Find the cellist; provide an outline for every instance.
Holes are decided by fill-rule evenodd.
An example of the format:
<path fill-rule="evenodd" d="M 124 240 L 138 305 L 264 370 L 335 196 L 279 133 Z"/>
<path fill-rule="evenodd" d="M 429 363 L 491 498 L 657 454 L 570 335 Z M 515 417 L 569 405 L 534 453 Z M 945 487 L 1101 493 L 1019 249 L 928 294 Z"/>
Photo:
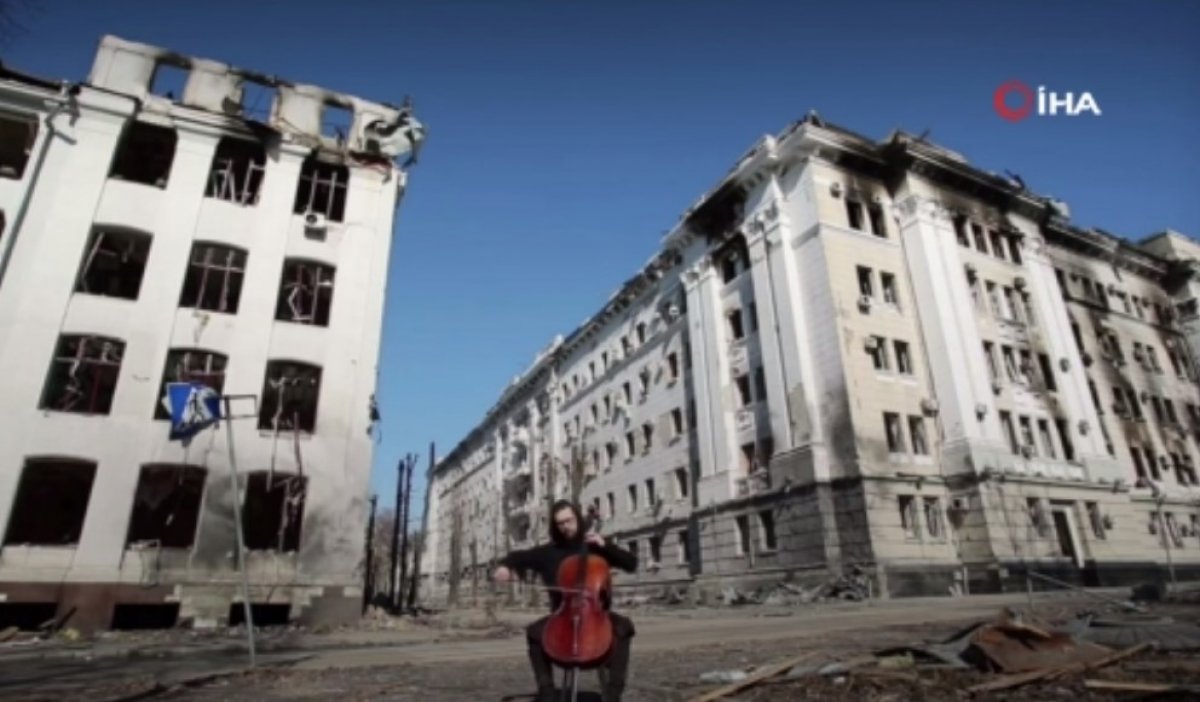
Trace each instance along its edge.
<path fill-rule="evenodd" d="M 549 590 L 551 611 L 556 611 L 563 597 L 555 588 L 559 565 L 568 557 L 579 554 L 585 542 L 589 552 L 603 557 L 609 565 L 633 573 L 638 563 L 637 556 L 606 540 L 598 534 L 588 530 L 579 508 L 571 502 L 561 500 L 554 503 L 550 510 L 549 542 L 531 549 L 513 551 L 500 560 L 492 578 L 498 582 L 507 582 L 530 571 L 537 573 Z M 613 648 L 607 663 L 608 678 L 603 695 L 604 702 L 620 702 L 627 678 L 631 638 L 636 634 L 631 620 L 609 610 L 613 628 Z M 538 689 L 538 702 L 552 702 L 554 698 L 554 683 L 551 663 L 542 646 L 542 632 L 549 617 L 543 617 L 526 628 L 529 659 Z"/>

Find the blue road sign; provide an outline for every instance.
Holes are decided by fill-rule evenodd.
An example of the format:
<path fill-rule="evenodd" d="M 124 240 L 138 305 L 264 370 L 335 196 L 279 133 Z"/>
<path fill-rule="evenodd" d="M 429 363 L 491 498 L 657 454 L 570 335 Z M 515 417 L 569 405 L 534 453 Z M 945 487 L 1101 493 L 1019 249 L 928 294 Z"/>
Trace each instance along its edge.
<path fill-rule="evenodd" d="M 196 383 L 167 383 L 167 395 L 163 400 L 170 412 L 171 424 L 170 439 L 186 441 L 207 427 L 215 425 L 221 418 L 220 395 L 210 387 Z"/>

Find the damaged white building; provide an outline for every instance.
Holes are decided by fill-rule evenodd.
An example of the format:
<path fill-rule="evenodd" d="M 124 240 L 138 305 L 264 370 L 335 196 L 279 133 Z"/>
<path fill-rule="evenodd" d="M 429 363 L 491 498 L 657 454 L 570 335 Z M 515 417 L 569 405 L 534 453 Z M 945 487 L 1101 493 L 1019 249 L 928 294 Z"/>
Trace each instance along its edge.
<path fill-rule="evenodd" d="M 0 625 L 34 626 L 55 616 L 80 629 L 234 622 L 243 618 L 235 557 L 235 509 L 243 519 L 251 602 L 258 622 L 348 620 L 360 612 L 365 513 L 375 425 L 374 395 L 393 221 L 410 165 L 425 133 L 412 111 L 111 37 L 104 37 L 86 82 L 46 81 L 6 69 L 0 72 L 0 363 L 7 372 L 0 427 Z M 225 429 L 205 431 L 187 443 L 171 441 L 163 388 L 176 381 L 198 381 L 231 398 L 233 443 L 230 447 Z M 236 448 L 242 502 L 233 499 L 229 455 Z"/>
<path fill-rule="evenodd" d="M 669 232 L 654 257 L 591 318 L 546 349 L 432 473 L 425 565 L 431 596 L 460 603 L 485 592 L 487 572 L 500 554 L 545 539 L 548 502 L 557 497 L 574 497 L 598 516 L 602 533 L 640 554 L 641 572 L 617 578 L 622 591 L 685 587 L 702 599 L 733 585 L 826 579 L 859 568 L 882 596 L 1024 589 L 1027 572 L 1073 582 L 1104 585 L 1200 575 L 1200 487 L 1197 476 L 1200 405 L 1196 368 L 1200 247 L 1174 231 L 1137 243 L 1071 223 L 1065 204 L 973 166 L 958 153 L 899 132 L 877 142 L 809 116 L 775 136 L 764 137 Z"/>

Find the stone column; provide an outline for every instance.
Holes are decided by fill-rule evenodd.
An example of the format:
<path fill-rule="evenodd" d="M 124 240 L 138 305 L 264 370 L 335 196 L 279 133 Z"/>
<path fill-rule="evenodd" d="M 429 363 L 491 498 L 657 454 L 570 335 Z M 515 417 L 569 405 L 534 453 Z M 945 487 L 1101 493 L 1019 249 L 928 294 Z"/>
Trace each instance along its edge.
<path fill-rule="evenodd" d="M 969 453 L 969 441 L 987 441 L 1006 451 L 982 348 L 982 342 L 963 263 L 960 257 L 949 214 L 939 203 L 911 193 L 896 205 L 907 264 L 908 274 L 932 381 L 939 405 L 940 420 L 944 434 L 943 455 L 949 469 L 958 471 L 966 467 L 962 459 Z"/>
<path fill-rule="evenodd" d="M 1045 250 L 1045 242 L 1038 236 L 1027 236 L 1022 249 L 1026 286 L 1036 318 L 1030 334 L 1033 340 L 1041 344 L 1039 351 L 1049 355 L 1057 389 L 1052 395 L 1057 400 L 1060 414 L 1068 420 L 1069 438 L 1075 450 L 1077 460 L 1085 467 L 1073 477 L 1094 480 L 1105 478 L 1112 481 L 1125 477 L 1121 464 L 1108 455 L 1100 425 L 1100 419 L 1093 404 L 1081 355 L 1074 341 L 1066 306 L 1060 294 L 1052 264 Z"/>
<path fill-rule="evenodd" d="M 697 489 L 700 505 L 728 499 L 735 473 L 729 469 L 737 464 L 733 444 L 730 440 L 732 417 L 726 406 L 724 378 L 728 367 L 728 345 L 723 327 L 724 321 L 719 299 L 714 270 L 706 256 L 683 274 L 682 281 L 686 292 L 697 420 L 697 435 L 700 458 L 699 480 Z"/>

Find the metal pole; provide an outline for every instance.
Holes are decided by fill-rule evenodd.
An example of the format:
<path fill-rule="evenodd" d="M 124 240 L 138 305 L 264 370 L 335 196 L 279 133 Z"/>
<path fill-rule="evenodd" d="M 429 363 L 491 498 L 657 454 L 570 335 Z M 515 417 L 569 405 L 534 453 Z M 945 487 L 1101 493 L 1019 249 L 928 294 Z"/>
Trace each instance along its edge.
<path fill-rule="evenodd" d="M 366 552 L 364 582 L 364 591 L 363 612 L 365 613 L 374 594 L 374 583 L 373 542 L 378 495 L 372 495 L 370 499 L 370 510 L 366 538 Z"/>
<path fill-rule="evenodd" d="M 235 550 L 237 566 L 240 574 L 245 621 L 247 626 L 247 636 L 250 668 L 256 667 L 254 628 L 247 576 L 244 561 L 244 543 L 241 519 L 241 500 L 237 474 L 237 466 L 233 438 L 230 402 L 228 398 L 223 398 L 229 455 L 230 474 L 234 500 L 234 517 L 236 532 L 236 545 Z"/>

